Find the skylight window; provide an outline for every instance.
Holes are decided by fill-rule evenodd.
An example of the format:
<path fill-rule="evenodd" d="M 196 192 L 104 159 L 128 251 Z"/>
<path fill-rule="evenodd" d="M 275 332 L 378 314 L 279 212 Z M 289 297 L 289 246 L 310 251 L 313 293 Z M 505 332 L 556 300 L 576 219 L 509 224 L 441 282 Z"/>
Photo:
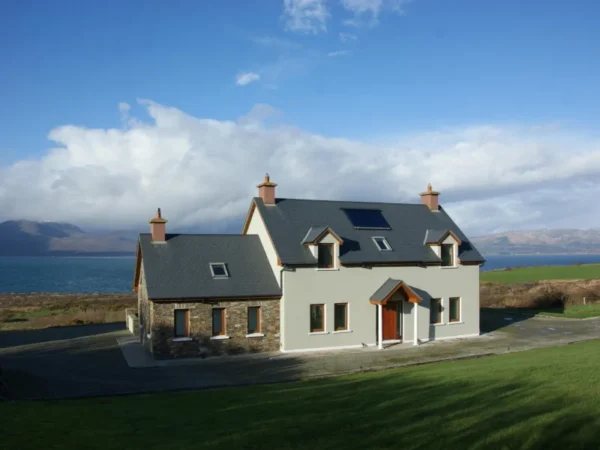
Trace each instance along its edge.
<path fill-rule="evenodd" d="M 354 228 L 361 229 L 392 229 L 380 210 L 370 209 L 343 209 Z"/>
<path fill-rule="evenodd" d="M 380 251 L 391 251 L 393 250 L 385 237 L 372 237 L 373 240 Z"/>
<path fill-rule="evenodd" d="M 228 278 L 229 274 L 225 263 L 210 263 L 210 267 L 213 278 Z"/>

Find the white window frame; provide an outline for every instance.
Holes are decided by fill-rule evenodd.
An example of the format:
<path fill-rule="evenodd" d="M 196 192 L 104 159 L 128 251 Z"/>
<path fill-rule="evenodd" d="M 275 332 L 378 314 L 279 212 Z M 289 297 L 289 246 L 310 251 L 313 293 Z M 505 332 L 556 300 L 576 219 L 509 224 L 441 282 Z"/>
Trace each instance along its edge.
<path fill-rule="evenodd" d="M 393 249 L 385 237 L 381 236 L 374 236 L 370 239 L 372 239 L 375 245 L 379 251 L 393 251 Z M 386 248 L 385 249 L 381 249 L 378 243 L 377 244 L 377 240 L 381 240 Z"/>
<path fill-rule="evenodd" d="M 229 274 L 226 263 L 218 262 L 220 263 L 209 263 L 209 265 L 213 279 L 224 279 L 229 278 Z M 225 274 L 226 275 L 219 275 L 215 274 L 214 269 L 215 266 L 222 266 L 224 270 Z"/>

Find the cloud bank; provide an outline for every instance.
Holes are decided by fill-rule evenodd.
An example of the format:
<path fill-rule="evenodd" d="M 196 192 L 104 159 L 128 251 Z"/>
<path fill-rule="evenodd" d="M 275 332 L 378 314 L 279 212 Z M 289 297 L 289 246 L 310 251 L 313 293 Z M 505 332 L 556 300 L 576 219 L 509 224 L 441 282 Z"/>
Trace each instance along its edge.
<path fill-rule="evenodd" d="M 600 138 L 555 127 L 482 125 L 434 130 L 379 142 L 360 141 L 316 134 L 287 125 L 269 125 L 276 111 L 266 105 L 259 105 L 238 120 L 224 121 L 193 117 L 179 110 L 147 101 L 141 101 L 150 118 L 147 122 L 134 117 L 126 104 L 120 105 L 120 111 L 129 115 L 122 128 L 96 129 L 67 125 L 51 130 L 48 138 L 56 143 L 39 158 L 13 162 L 0 168 L 0 219 L 18 218 L 72 222 L 85 227 L 147 230 L 147 221 L 160 205 L 172 228 L 193 226 L 200 231 L 218 231 L 237 224 L 240 229 L 251 198 L 266 171 L 279 184 L 278 197 L 420 202 L 418 195 L 430 181 L 441 193 L 440 202 L 466 231 L 475 234 L 511 229 L 546 227 L 600 227 L 600 212 L 594 205 L 600 193 Z"/>

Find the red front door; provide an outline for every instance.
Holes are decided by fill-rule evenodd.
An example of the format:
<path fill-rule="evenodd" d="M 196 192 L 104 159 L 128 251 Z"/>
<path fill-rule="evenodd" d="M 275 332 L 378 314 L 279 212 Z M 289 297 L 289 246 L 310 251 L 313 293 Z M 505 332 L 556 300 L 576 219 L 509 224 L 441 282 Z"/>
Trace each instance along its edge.
<path fill-rule="evenodd" d="M 398 304 L 390 302 L 382 306 L 383 310 L 382 313 L 383 317 L 382 321 L 383 325 L 382 335 L 383 333 L 383 340 L 395 340 L 400 338 L 398 331 Z"/>

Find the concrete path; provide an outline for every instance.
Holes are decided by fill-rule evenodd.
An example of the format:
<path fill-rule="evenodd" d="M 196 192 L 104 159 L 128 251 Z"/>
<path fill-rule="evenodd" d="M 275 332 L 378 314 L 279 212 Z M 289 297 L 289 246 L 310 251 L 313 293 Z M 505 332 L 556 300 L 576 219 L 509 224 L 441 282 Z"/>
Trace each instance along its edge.
<path fill-rule="evenodd" d="M 147 357 L 121 324 L 85 326 L 23 332 L 0 332 L 0 364 L 8 376 L 8 383 L 15 398 L 28 399 L 80 397 L 137 393 L 289 381 L 305 378 L 337 375 L 369 370 L 377 370 L 451 359 L 474 357 L 560 345 L 600 338 L 600 319 L 583 321 L 560 319 L 532 318 L 509 314 L 486 312 L 482 314 L 482 337 L 426 343 L 416 347 L 410 344 L 391 346 L 381 351 L 373 348 L 300 354 L 273 354 L 173 361 L 156 363 Z"/>

